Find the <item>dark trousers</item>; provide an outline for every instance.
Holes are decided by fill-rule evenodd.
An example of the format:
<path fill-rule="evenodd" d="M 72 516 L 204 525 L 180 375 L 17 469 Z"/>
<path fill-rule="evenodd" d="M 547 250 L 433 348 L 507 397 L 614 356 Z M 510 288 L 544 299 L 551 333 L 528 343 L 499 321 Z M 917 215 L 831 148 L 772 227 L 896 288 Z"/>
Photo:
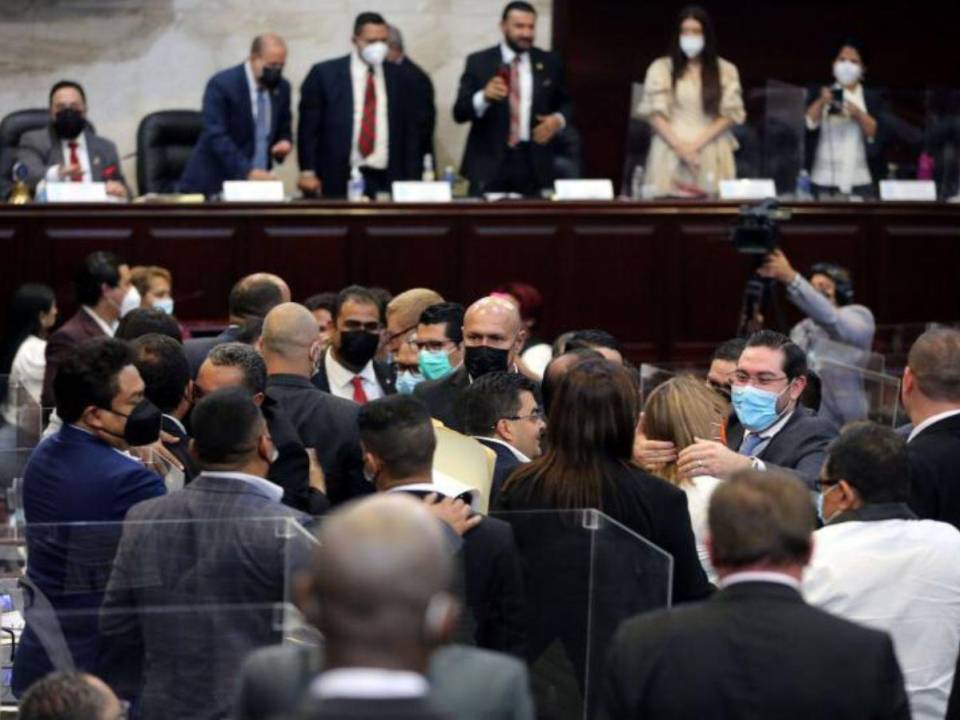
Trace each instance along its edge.
<path fill-rule="evenodd" d="M 364 194 L 371 199 L 375 199 L 378 193 L 391 193 L 391 183 L 386 170 L 373 169 L 361 166 L 360 169 L 364 179 L 365 187 Z"/>
<path fill-rule="evenodd" d="M 540 197 L 541 188 L 534 169 L 532 157 L 531 146 L 530 142 L 523 142 L 512 148 L 508 148 L 496 176 L 484 190 L 484 192 L 505 192 L 521 194 L 526 197 Z"/>

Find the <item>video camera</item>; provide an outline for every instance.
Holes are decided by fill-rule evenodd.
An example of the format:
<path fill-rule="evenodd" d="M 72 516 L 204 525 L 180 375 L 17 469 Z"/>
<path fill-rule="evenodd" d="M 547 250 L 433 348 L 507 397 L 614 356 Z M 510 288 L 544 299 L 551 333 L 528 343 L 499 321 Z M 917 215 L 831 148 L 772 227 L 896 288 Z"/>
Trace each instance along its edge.
<path fill-rule="evenodd" d="M 758 205 L 741 207 L 738 218 L 731 230 L 731 240 L 737 252 L 755 256 L 765 256 L 777 249 L 780 244 L 779 221 L 790 219 L 790 211 L 782 209 L 776 200 L 768 199 Z"/>

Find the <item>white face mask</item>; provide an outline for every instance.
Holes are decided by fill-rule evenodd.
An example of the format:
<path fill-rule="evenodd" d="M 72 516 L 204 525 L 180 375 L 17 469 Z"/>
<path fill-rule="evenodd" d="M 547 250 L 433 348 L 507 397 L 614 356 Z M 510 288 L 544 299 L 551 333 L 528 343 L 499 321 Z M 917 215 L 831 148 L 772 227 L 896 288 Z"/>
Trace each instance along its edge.
<path fill-rule="evenodd" d="M 124 296 L 119 309 L 121 318 L 123 317 L 133 310 L 139 307 L 141 303 L 141 297 L 139 291 L 132 284 Z"/>
<path fill-rule="evenodd" d="M 860 65 L 848 60 L 841 60 L 834 63 L 833 70 L 835 78 L 839 84 L 845 87 L 851 86 L 857 83 L 860 79 L 862 70 Z"/>
<path fill-rule="evenodd" d="M 361 50 L 361 56 L 364 61 L 371 65 L 376 66 L 381 65 L 384 61 L 388 52 L 388 47 L 386 43 L 381 41 L 377 41 L 367 45 Z"/>
<path fill-rule="evenodd" d="M 689 34 L 681 34 L 679 42 L 680 48 L 688 58 L 692 59 L 698 56 L 702 53 L 705 43 L 703 35 Z"/>
<path fill-rule="evenodd" d="M 174 310 L 174 301 L 172 297 L 157 298 L 153 304 L 153 308 L 159 309 L 169 315 L 172 315 Z"/>

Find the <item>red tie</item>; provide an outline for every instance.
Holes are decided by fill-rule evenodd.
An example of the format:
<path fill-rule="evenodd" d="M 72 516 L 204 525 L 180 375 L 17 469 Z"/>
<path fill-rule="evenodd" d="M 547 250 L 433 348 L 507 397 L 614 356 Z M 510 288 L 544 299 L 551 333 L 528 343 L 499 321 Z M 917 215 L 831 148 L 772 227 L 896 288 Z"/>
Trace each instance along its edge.
<path fill-rule="evenodd" d="M 78 145 L 77 141 L 69 141 L 68 145 L 70 152 L 69 162 L 73 166 L 79 166 L 80 163 L 77 151 Z M 76 175 L 71 175 L 71 182 L 78 182 L 82 181 L 82 175 L 78 174 Z"/>
<path fill-rule="evenodd" d="M 519 68 L 520 56 L 516 55 L 514 59 L 511 63 L 510 72 L 509 109 L 510 107 L 510 128 L 508 142 L 510 147 L 514 147 L 520 142 L 520 122 L 521 104 L 520 91 Z"/>
<path fill-rule="evenodd" d="M 368 67 L 368 71 L 366 85 L 361 126 L 358 141 L 358 149 L 362 157 L 366 158 L 373 152 L 376 138 L 376 112 L 377 102 L 373 67 Z"/>
<path fill-rule="evenodd" d="M 351 382 L 354 389 L 353 396 L 353 400 L 357 403 L 362 405 L 367 403 L 368 399 L 363 387 L 363 382 L 361 377 L 358 375 L 352 378 Z"/>

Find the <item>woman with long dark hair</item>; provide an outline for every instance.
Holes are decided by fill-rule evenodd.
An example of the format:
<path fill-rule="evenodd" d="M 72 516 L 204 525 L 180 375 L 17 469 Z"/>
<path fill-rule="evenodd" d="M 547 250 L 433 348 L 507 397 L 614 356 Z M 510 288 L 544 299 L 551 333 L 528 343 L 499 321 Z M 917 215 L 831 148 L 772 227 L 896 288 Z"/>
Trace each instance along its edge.
<path fill-rule="evenodd" d="M 24 284 L 15 291 L 10 304 L 7 323 L 0 352 L 0 376 L 10 376 L 5 382 L 0 383 L 0 405 L 3 409 L 4 419 L 11 424 L 17 423 L 17 404 L 20 399 L 18 388 L 22 388 L 36 403 L 40 403 L 45 367 L 46 337 L 56 321 L 58 311 L 53 290 L 45 285 L 35 284 Z"/>
<path fill-rule="evenodd" d="M 734 124 L 742 124 L 746 118 L 738 71 L 735 65 L 718 56 L 716 36 L 711 18 L 702 7 L 691 5 L 681 11 L 668 55 L 658 58 L 648 67 L 639 114 L 649 121 L 654 131 L 647 159 L 645 184 L 654 186 L 657 196 L 715 194 L 719 181 L 736 177 L 734 154 L 737 144 L 730 130 Z"/>

